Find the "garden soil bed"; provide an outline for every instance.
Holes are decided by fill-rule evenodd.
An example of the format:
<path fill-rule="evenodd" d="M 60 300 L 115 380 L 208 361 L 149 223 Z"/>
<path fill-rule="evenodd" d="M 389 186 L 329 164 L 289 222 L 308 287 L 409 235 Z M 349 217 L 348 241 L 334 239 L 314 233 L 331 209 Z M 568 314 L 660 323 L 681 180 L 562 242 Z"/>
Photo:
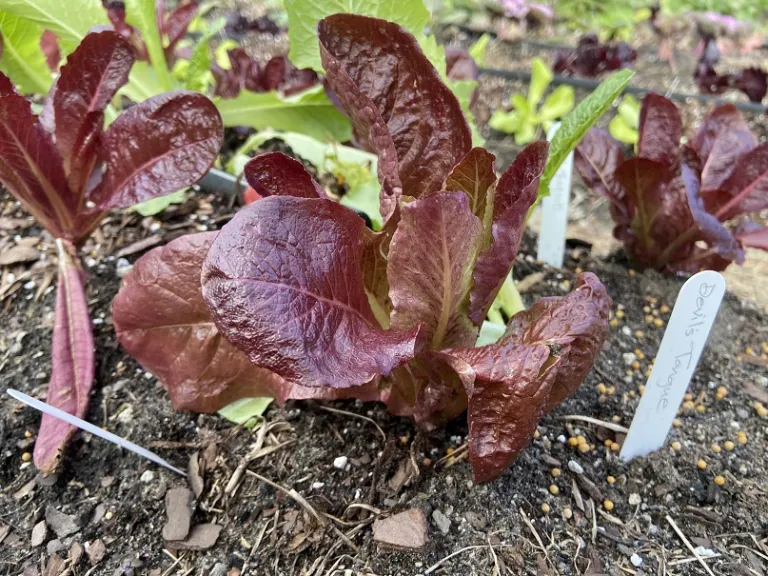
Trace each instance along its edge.
<path fill-rule="evenodd" d="M 23 454 L 31 452 L 40 414 L 2 395 L 0 405 L 0 574 L 90 574 L 343 575 L 632 574 L 702 574 L 703 570 L 666 518 L 671 519 L 694 547 L 718 554 L 706 562 L 716 574 L 761 574 L 768 570 L 767 420 L 755 415 L 754 402 L 768 403 L 768 321 L 759 309 L 728 294 L 690 390 L 692 408 L 683 410 L 664 450 L 624 465 L 606 443 L 621 443 L 624 436 L 607 428 L 567 417 L 586 416 L 628 427 L 671 308 L 683 280 L 648 272 L 634 275 L 621 260 L 596 260 L 582 241 L 570 244 L 566 269 L 556 271 L 534 262 L 535 239 L 528 236 L 515 268 L 527 305 L 542 296 L 568 292 L 577 268 L 597 272 L 615 301 L 613 328 L 596 365 L 579 392 L 542 421 L 535 440 L 502 479 L 475 487 L 465 455 L 466 423 L 462 417 L 440 432 L 421 436 L 409 421 L 389 416 L 378 404 L 290 402 L 283 408 L 271 406 L 264 415 L 271 427 L 262 444 L 273 451 L 251 462 L 236 491 L 225 491 L 230 479 L 258 439 L 258 433 L 232 424 L 217 416 L 173 412 L 163 387 L 122 351 L 114 336 L 109 305 L 119 286 L 118 258 L 134 261 L 148 244 L 227 222 L 231 209 L 223 199 L 198 194 L 154 220 L 118 213 L 105 222 L 83 253 L 90 277 L 88 292 L 97 348 L 97 381 L 87 419 L 153 450 L 183 469 L 192 456 L 200 463 L 204 482 L 191 523 L 214 523 L 224 527 L 215 545 L 204 551 L 174 551 L 162 540 L 167 490 L 188 485 L 184 479 L 88 434 L 77 433 L 57 478 L 41 479 Z M 12 387 L 42 399 L 49 378 L 53 291 L 48 287 L 54 266 L 52 244 L 7 196 L 1 196 L 2 243 L 35 243 L 39 261 L 3 269 L 0 309 L 0 389 Z M 380 548 L 373 540 L 372 521 L 409 509 L 421 509 L 428 521 L 429 542 L 423 551 L 391 551 Z M 590 450 L 583 453 L 562 440 L 583 435 Z M 57 569 L 58 559 L 68 562 L 81 546 L 91 553 Z M 46 534 L 32 529 L 47 518 Z M 726 480 L 721 488 L 712 482 L 718 474 Z M 718 400 L 716 389 L 725 387 L 728 394 Z M 738 432 L 746 433 L 744 445 L 738 443 Z"/>

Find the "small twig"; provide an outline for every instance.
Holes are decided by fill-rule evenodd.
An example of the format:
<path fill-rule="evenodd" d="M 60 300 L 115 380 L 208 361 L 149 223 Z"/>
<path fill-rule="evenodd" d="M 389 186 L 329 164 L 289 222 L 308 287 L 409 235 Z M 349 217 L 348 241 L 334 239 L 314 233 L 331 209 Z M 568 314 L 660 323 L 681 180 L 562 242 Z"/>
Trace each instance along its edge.
<path fill-rule="evenodd" d="M 598 530 L 597 531 L 596 516 L 596 510 L 594 501 L 590 498 L 589 502 L 590 502 L 592 521 L 592 528 L 591 533 L 592 541 L 593 545 L 596 545 L 596 538 Z"/>
<path fill-rule="evenodd" d="M 698 561 L 696 558 L 688 558 L 680 560 L 667 563 L 667 565 L 671 567 L 685 564 Z M 716 554 L 703 558 L 701 559 L 707 560 L 722 557 L 722 554 Z"/>
<path fill-rule="evenodd" d="M 522 508 L 520 508 L 519 512 L 529 530 L 531 531 L 535 538 L 548 563 L 554 568 L 556 568 L 549 558 L 547 550 L 543 543 L 538 533 L 533 525 L 527 516 Z"/>
<path fill-rule="evenodd" d="M 183 558 L 185 557 L 186 553 L 184 553 L 175 558 L 174 562 L 173 563 L 162 575 L 163 576 L 168 576 Z M 174 558 L 172 554 L 168 551 L 164 549 L 164 552 L 170 556 L 172 558 Z"/>
<path fill-rule="evenodd" d="M 302 506 L 318 521 L 321 526 L 326 526 L 327 524 L 324 517 L 319 514 L 300 494 L 293 489 L 289 489 L 282 486 L 250 470 L 246 470 L 246 473 L 273 487 L 274 488 L 283 492 Z M 331 524 L 332 530 L 351 548 L 358 554 L 361 550 L 342 532 L 336 526 Z"/>
<path fill-rule="evenodd" d="M 452 458 L 458 458 L 462 452 L 468 449 L 468 444 L 464 443 L 449 454 L 441 458 L 434 463 L 434 467 L 438 467 L 440 465 L 444 462 L 449 460 Z"/>
<path fill-rule="evenodd" d="M 730 548 L 741 548 L 746 549 L 765 560 L 768 561 L 768 556 L 748 546 L 738 544 L 734 544 L 730 546 L 732 547 Z"/>
<path fill-rule="evenodd" d="M 424 573 L 425 576 L 433 572 L 446 562 L 452 558 L 469 550 L 484 549 L 488 546 L 486 545 L 474 545 L 462 548 L 450 554 L 439 561 L 427 569 Z"/>
<path fill-rule="evenodd" d="M 339 409 L 328 407 L 329 406 L 318 405 L 318 408 L 329 412 L 334 413 L 345 415 L 363 420 L 368 422 L 372 424 L 377 430 L 381 435 L 384 442 L 386 443 L 387 438 L 384 432 L 376 422 L 372 419 L 368 417 L 358 414 Z"/>
<path fill-rule="evenodd" d="M 615 423 L 602 421 L 588 416 L 576 415 L 559 416 L 559 420 L 574 421 L 583 421 L 589 423 L 621 433 L 628 434 L 630 429 Z"/>
<path fill-rule="evenodd" d="M 704 568 L 710 576 L 714 576 L 713 572 L 712 572 L 708 566 L 694 548 L 680 529 L 672 518 L 668 515 L 666 515 L 666 520 L 677 534 L 686 546 Z"/>
<path fill-rule="evenodd" d="M 256 442 L 253 447 L 237 466 L 229 480 L 224 490 L 225 494 L 230 495 L 238 485 L 243 474 L 249 463 L 254 459 L 254 455 L 258 453 L 263 446 L 266 437 L 267 427 L 267 423 L 265 420 L 259 429 Z"/>

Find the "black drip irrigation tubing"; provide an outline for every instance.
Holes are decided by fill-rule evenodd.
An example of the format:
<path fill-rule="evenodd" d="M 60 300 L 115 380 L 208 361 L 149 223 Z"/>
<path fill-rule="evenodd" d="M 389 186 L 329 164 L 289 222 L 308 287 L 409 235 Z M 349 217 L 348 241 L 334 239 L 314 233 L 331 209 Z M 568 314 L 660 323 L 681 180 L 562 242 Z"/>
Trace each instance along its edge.
<path fill-rule="evenodd" d="M 747 102 L 734 102 L 711 96 L 698 94 L 694 95 L 675 93 L 667 93 L 662 90 L 655 90 L 631 86 L 626 86 L 625 92 L 641 96 L 651 92 L 655 92 L 663 94 L 669 98 L 681 102 L 685 102 L 692 99 L 705 104 L 721 105 L 726 104 L 732 104 L 743 111 L 755 114 L 765 114 L 768 110 L 765 106 L 759 103 Z M 563 84 L 592 91 L 600 85 L 600 80 L 560 75 L 555 75 L 552 84 L 559 85 Z M 530 72 L 488 68 L 480 68 L 479 73 L 514 80 L 530 81 L 531 77 Z"/>

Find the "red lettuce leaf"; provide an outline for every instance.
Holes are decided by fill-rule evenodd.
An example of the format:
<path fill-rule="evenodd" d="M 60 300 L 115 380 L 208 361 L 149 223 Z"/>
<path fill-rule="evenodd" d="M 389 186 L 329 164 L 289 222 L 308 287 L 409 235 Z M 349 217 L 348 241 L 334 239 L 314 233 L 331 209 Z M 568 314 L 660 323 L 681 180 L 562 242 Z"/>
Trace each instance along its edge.
<path fill-rule="evenodd" d="M 768 251 L 768 228 L 756 222 L 745 220 L 739 224 L 734 232 L 737 239 L 743 246 L 748 247 L 756 248 Z"/>
<path fill-rule="evenodd" d="M 466 80 L 477 80 L 479 75 L 479 69 L 475 61 L 466 49 L 454 46 L 446 46 L 445 50 L 446 66 L 446 74 L 451 81 Z"/>
<path fill-rule="evenodd" d="M 472 213 L 483 221 L 486 214 L 486 208 L 492 199 L 495 184 L 497 179 L 494 168 L 495 156 L 483 148 L 475 147 L 452 169 L 445 182 L 444 189 L 450 191 L 463 191 L 469 196 Z"/>
<path fill-rule="evenodd" d="M 77 211 L 82 209 L 86 187 L 97 161 L 96 151 L 104 123 L 104 111 L 119 89 L 127 82 L 134 59 L 133 52 L 127 41 L 112 30 L 87 35 L 61 69 L 61 73 L 57 81 L 52 101 L 54 133 L 57 147 L 63 160 L 71 190 L 79 196 L 80 206 Z"/>
<path fill-rule="evenodd" d="M 363 400 L 380 400 L 376 384 L 352 389 L 309 388 L 289 383 L 271 371 L 253 365 L 245 354 L 228 342 L 218 330 L 202 295 L 200 280 L 202 265 L 217 231 L 184 236 L 151 251 L 138 260 L 124 282 L 113 303 L 112 309 L 116 332 L 121 345 L 147 370 L 158 378 L 169 393 L 174 409 L 198 412 L 213 412 L 241 398 L 266 396 L 274 397 L 283 404 L 287 399 L 337 399 L 353 397 Z"/>
<path fill-rule="evenodd" d="M 101 182 L 89 197 L 100 210 L 129 206 L 182 189 L 194 183 L 206 173 L 216 159 L 223 140 L 222 120 L 213 103 L 204 95 L 188 92 L 169 92 L 149 99 L 128 109 L 113 122 L 101 138 L 100 155 L 106 164 L 106 171 Z"/>
<path fill-rule="evenodd" d="M 750 101 L 760 103 L 763 99 L 768 91 L 768 75 L 764 70 L 755 67 L 751 67 L 742 70 L 732 76 L 732 86 L 747 95 Z"/>
<path fill-rule="evenodd" d="M 5 76 L 0 75 L 2 92 L 0 99 L 0 179 L 5 186 L 25 207 L 45 229 L 55 237 L 73 239 L 78 198 L 69 191 L 62 161 L 51 136 L 40 124 L 32 112 L 28 101 L 13 91 L 10 83 Z"/>
<path fill-rule="evenodd" d="M 671 169 L 678 164 L 680 153 L 680 142 L 682 135 L 682 119 L 674 103 L 670 100 L 656 93 L 649 93 L 643 99 L 641 108 L 639 136 L 637 151 L 638 157 L 658 162 Z"/>
<path fill-rule="evenodd" d="M 419 355 L 409 363 L 395 369 L 386 381 L 389 385 L 388 391 L 381 399 L 387 403 L 388 410 L 394 415 L 411 417 L 417 425 L 426 430 L 430 431 L 451 420 L 467 409 L 467 395 L 466 390 L 472 383 L 472 375 L 459 373 L 452 367 L 453 359 L 440 353 L 428 351 Z"/>
<path fill-rule="evenodd" d="M 198 12 L 199 5 L 193 1 L 178 6 L 171 12 L 163 15 L 157 21 L 161 36 L 167 37 L 167 43 L 164 49 L 166 59 L 169 63 L 173 63 L 173 55 L 177 44 L 187 33 L 188 28 L 194 19 Z"/>
<path fill-rule="evenodd" d="M 515 315 L 500 343 L 483 347 L 446 350 L 443 355 L 452 358 L 454 368 L 473 382 L 468 387 L 469 455 L 475 482 L 485 482 L 497 478 L 506 470 L 532 438 L 540 418 L 574 392 L 586 376 L 600 350 L 609 330 L 608 317 L 612 302 L 599 280 L 591 273 L 581 274 L 573 291 L 567 296 L 540 299 L 531 309 Z"/>
<path fill-rule="evenodd" d="M 288 96 L 305 90 L 318 83 L 319 80 L 317 74 L 312 69 L 296 69 L 286 56 L 273 56 L 264 66 L 260 77 L 261 87 L 263 91 L 269 91 L 278 90 Z"/>
<path fill-rule="evenodd" d="M 241 210 L 222 230 L 210 250 L 202 271 L 203 295 L 219 328 L 236 347 L 246 352 L 252 363 L 273 371 L 291 382 L 306 386 L 344 388 L 362 385 L 412 359 L 422 344 L 418 340 L 419 326 L 409 332 L 380 329 L 369 304 L 360 274 L 364 243 L 364 222 L 355 213 L 330 200 L 272 196 L 254 203 Z"/>
<path fill-rule="evenodd" d="M 260 196 L 265 197 L 276 195 L 301 197 L 306 198 L 325 198 L 326 194 L 323 189 L 313 178 L 300 161 L 280 152 L 269 152 L 258 155 L 248 162 L 245 167 L 245 176 L 248 183 Z"/>
<path fill-rule="evenodd" d="M 394 307 L 391 319 L 392 329 L 409 330 L 422 325 L 422 335 L 430 344 L 430 349 L 437 350 L 446 347 L 471 347 L 476 342 L 479 328 L 469 317 L 469 295 L 472 284 L 472 273 L 483 236 L 483 222 L 472 213 L 467 195 L 462 192 L 436 192 L 405 205 L 401 208 L 401 219 L 391 242 L 387 275 L 389 280 L 389 295 Z"/>
<path fill-rule="evenodd" d="M 611 203 L 611 213 L 616 223 L 626 226 L 634 215 L 633 204 L 627 200 L 623 186 L 616 180 L 615 172 L 619 165 L 624 162 L 624 146 L 612 137 L 607 131 L 600 129 L 591 129 L 577 145 L 574 156 L 574 163 L 586 186 L 593 191 L 608 199 Z"/>
<path fill-rule="evenodd" d="M 471 149 L 471 133 L 458 101 L 423 53 L 416 39 L 396 24 L 373 18 L 346 14 L 337 14 L 320 21 L 318 27 L 322 58 L 329 84 L 354 122 L 353 126 L 364 145 L 380 155 L 382 147 L 371 134 L 374 123 L 370 112 L 362 109 L 370 101 L 383 121 L 396 149 L 399 174 L 404 194 L 415 198 L 440 189 L 451 170 Z M 346 94 L 351 88 L 356 94 Z"/>
<path fill-rule="evenodd" d="M 270 372 L 255 366 L 220 334 L 202 297 L 200 279 L 202 264 L 217 231 L 183 236 L 162 247 L 152 250 L 137 261 L 114 300 L 112 310 L 116 333 L 121 344 L 143 367 L 158 378 L 169 393 L 174 409 L 212 412 L 242 397 L 270 396 L 275 385 L 282 383 L 282 379 Z"/>
<path fill-rule="evenodd" d="M 361 261 L 361 274 L 365 292 L 375 317 L 380 325 L 385 328 L 389 328 L 392 305 L 389 295 L 389 283 L 387 275 L 388 259 L 388 253 L 393 233 L 394 226 L 390 223 L 383 231 L 375 232 L 367 228 L 363 231 L 364 248 Z"/>
<path fill-rule="evenodd" d="M 696 153 L 701 164 L 701 186 L 702 196 L 706 198 L 708 192 L 717 191 L 725 180 L 732 174 L 738 157 L 756 147 L 757 143 L 739 110 L 732 103 L 718 107 L 706 117 L 698 130 L 687 146 Z"/>
<path fill-rule="evenodd" d="M 566 51 L 558 51 L 555 56 L 554 71 L 558 73 L 573 74 L 582 76 L 595 77 L 607 71 L 612 71 L 631 66 L 636 58 L 636 52 L 624 41 L 601 43 L 596 34 L 585 34 L 578 42 L 576 50 Z"/>
<path fill-rule="evenodd" d="M 740 157 L 737 162 L 730 177 L 723 183 L 721 188 L 728 196 L 727 202 L 717 207 L 716 215 L 723 221 L 728 220 L 740 214 L 757 212 L 768 208 L 768 143 L 763 143 Z"/>
<path fill-rule="evenodd" d="M 94 345 L 83 275 L 69 254 L 70 247 L 65 248 L 63 242 L 59 241 L 59 270 L 52 351 L 52 373 L 46 400 L 48 404 L 83 419 L 86 413 L 95 372 Z M 45 475 L 55 471 L 60 464 L 63 451 L 76 428 L 52 416 L 44 414 L 33 453 L 35 466 Z"/>
<path fill-rule="evenodd" d="M 529 145 L 521 151 L 499 180 L 494 197 L 491 240 L 491 244 L 479 255 L 474 272 L 474 284 L 470 297 L 470 318 L 478 325 L 482 323 L 502 284 L 512 268 L 522 237 L 526 217 L 529 209 L 536 200 L 539 180 L 547 161 L 549 145 L 543 140 Z"/>
<path fill-rule="evenodd" d="M 243 89 L 256 92 L 261 92 L 260 76 L 261 72 L 258 62 L 254 59 L 242 48 L 236 48 L 227 52 L 231 67 L 228 71 L 213 63 L 211 69 L 216 84 L 215 95 L 224 98 L 235 98 Z"/>
<path fill-rule="evenodd" d="M 692 217 L 700 232 L 700 239 L 707 243 L 709 247 L 708 252 L 713 252 L 727 262 L 734 261 L 741 265 L 745 259 L 743 250 L 734 236 L 716 217 L 707 211 L 699 193 L 700 185 L 697 175 L 686 165 L 682 165 L 682 178 L 685 184 L 689 207 Z"/>
<path fill-rule="evenodd" d="M 614 177 L 623 187 L 634 208 L 634 217 L 631 223 L 631 234 L 636 238 L 641 250 L 650 255 L 659 249 L 652 234 L 657 216 L 661 209 L 667 187 L 665 185 L 671 178 L 669 171 L 663 163 L 641 157 L 635 157 L 624 162 L 616 170 Z"/>

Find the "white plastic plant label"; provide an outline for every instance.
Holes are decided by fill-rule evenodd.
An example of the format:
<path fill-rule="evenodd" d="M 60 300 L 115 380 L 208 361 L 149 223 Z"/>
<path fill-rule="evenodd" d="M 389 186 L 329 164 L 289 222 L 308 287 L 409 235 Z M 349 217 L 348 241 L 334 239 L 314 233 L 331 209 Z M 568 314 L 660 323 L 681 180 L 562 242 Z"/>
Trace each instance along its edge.
<path fill-rule="evenodd" d="M 543 198 L 541 204 L 541 223 L 537 251 L 537 258 L 550 266 L 560 268 L 563 264 L 565 249 L 565 241 L 573 168 L 573 151 L 566 158 L 550 182 L 550 195 Z M 561 123 L 555 123 L 550 128 L 547 134 L 547 139 L 551 142 Z"/>
<path fill-rule="evenodd" d="M 652 370 L 620 454 L 621 458 L 626 461 L 638 456 L 645 456 L 663 446 L 704 348 L 710 331 L 715 320 L 726 288 L 723 276 L 715 271 L 703 271 L 690 278 L 683 286 L 678 296 L 664 335 Z"/>

